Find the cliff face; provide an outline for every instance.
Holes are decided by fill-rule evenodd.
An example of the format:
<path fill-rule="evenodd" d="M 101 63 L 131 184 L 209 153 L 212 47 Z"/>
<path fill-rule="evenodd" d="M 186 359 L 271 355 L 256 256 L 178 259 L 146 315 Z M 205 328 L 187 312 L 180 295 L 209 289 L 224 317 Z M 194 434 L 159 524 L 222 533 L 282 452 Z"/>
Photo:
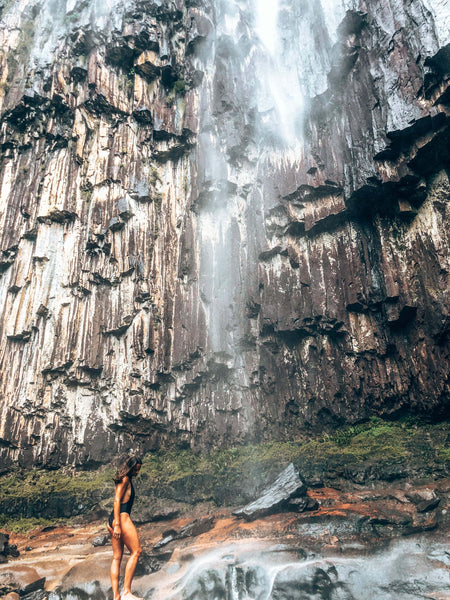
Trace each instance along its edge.
<path fill-rule="evenodd" d="M 281 0 L 267 21 L 261 3 L 214 0 L 88 1 L 15 0 L 1 2 L 1 211 L 0 242 L 1 362 L 0 453 L 2 464 L 96 464 L 127 448 L 147 450 L 161 443 L 200 446 L 274 437 L 356 421 L 369 415 L 421 411 L 440 416 L 448 405 L 449 257 L 448 253 L 450 9 L 444 0 L 318 2 Z"/>

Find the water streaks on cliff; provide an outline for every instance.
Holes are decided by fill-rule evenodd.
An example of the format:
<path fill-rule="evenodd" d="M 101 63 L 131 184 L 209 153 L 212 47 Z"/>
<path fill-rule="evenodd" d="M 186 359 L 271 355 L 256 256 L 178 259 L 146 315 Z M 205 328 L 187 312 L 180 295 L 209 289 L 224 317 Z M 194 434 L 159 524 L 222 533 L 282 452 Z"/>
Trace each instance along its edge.
<path fill-rule="evenodd" d="M 125 448 L 149 449 L 161 443 L 197 446 L 234 444 L 251 439 L 286 438 L 301 430 L 321 429 L 383 413 L 423 410 L 441 416 L 447 395 L 448 321 L 448 155 L 448 5 L 443 2 L 383 0 L 381 10 L 378 2 L 203 1 L 55 3 L 47 0 L 3 2 L 1 19 L 1 133 L 0 296 L 2 302 L 0 444 L 4 464 L 92 464 L 109 460 L 110 454 Z"/>

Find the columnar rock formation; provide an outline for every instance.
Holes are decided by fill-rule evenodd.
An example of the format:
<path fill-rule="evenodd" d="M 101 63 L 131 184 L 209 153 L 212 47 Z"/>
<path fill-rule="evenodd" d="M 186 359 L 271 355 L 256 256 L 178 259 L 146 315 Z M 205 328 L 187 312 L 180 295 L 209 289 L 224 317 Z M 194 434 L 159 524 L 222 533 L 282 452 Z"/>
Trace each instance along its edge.
<path fill-rule="evenodd" d="M 276 14 L 278 26 L 264 32 L 257 1 L 193 0 L 102 1 L 2 0 L 1 6 L 1 222 L 0 453 L 2 464 L 95 464 L 109 460 L 114 452 L 129 448 L 150 449 L 161 443 L 201 447 L 291 435 L 382 414 L 418 411 L 440 416 L 448 404 L 448 264 L 450 9 L 445 1 L 355 0 L 328 2 L 280 0 Z"/>

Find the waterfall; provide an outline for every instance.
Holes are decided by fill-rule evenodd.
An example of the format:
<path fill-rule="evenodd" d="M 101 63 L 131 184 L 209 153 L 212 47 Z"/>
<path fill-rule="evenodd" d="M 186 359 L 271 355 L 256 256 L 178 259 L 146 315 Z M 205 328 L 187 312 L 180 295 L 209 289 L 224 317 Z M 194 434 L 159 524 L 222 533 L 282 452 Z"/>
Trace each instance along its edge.
<path fill-rule="evenodd" d="M 249 348 L 242 352 L 242 345 L 254 343 L 263 324 L 246 319 L 243 309 L 253 299 L 257 304 L 260 292 L 258 276 L 258 255 L 270 241 L 265 240 L 265 212 L 277 204 L 279 192 L 270 184 L 283 172 L 290 171 L 295 182 L 295 171 L 304 158 L 304 109 L 311 97 L 325 91 L 330 63 L 331 36 L 335 37 L 337 24 L 342 16 L 341 1 L 317 3 L 282 0 L 217 0 L 214 4 L 215 36 L 207 55 L 199 59 L 199 64 L 206 64 L 206 73 L 201 92 L 200 130 L 198 156 L 198 167 L 201 174 L 196 208 L 198 215 L 198 254 L 200 258 L 200 294 L 207 317 L 209 346 L 208 351 L 214 360 L 225 361 L 235 373 L 235 384 L 239 387 L 248 387 L 254 358 L 248 362 Z"/>
<path fill-rule="evenodd" d="M 83 464 L 92 451 L 101 463 L 117 450 L 139 445 L 143 451 L 166 442 L 206 447 L 293 436 L 370 416 L 431 406 L 439 413 L 446 390 L 444 346 L 435 342 L 446 337 L 444 212 L 430 198 L 445 194 L 447 157 L 432 148 L 446 143 L 446 74 L 449 10 L 445 0 L 388 1 L 381 11 L 374 3 L 351 0 L 213 0 L 101 1 L 9 0 L 0 7 L 0 95 L 2 126 L 0 297 L 5 308 L 0 349 L 5 400 L 0 409 L 0 455 L 12 463 Z M 421 262 L 425 247 L 429 257 L 411 280 L 411 265 Z M 419 348 L 427 347 L 409 362 L 405 348 Z M 107 442 L 94 451 L 99 429 Z"/>
<path fill-rule="evenodd" d="M 148 584 L 156 585 L 156 597 L 163 596 L 169 600 L 263 600 L 299 598 L 310 599 L 340 598 L 350 600 L 411 598 L 411 594 L 437 596 L 447 582 L 445 569 L 448 564 L 444 543 L 423 537 L 410 540 L 395 540 L 389 547 L 361 555 L 342 555 L 325 557 L 313 552 L 303 558 L 295 557 L 296 549 L 283 544 L 275 545 L 265 544 L 256 538 L 252 543 L 241 541 L 201 551 L 194 558 L 191 554 L 187 560 L 179 560 L 178 569 L 168 567 L 161 573 L 148 577 Z M 436 559 L 437 555 L 444 560 L 440 565 Z"/>

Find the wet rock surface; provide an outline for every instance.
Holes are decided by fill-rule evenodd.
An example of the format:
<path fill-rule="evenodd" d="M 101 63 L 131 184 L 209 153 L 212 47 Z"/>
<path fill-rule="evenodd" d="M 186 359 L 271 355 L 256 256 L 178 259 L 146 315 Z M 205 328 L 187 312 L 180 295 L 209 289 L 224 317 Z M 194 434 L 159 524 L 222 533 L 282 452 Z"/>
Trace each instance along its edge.
<path fill-rule="evenodd" d="M 190 536 L 179 536 L 175 544 L 165 551 L 155 551 L 156 543 L 168 530 L 166 523 L 152 523 L 138 528 L 144 552 L 136 573 L 134 589 L 141 596 L 154 600 L 162 598 L 209 600 L 221 598 L 285 599 L 355 599 L 410 600 L 414 598 L 444 599 L 448 593 L 448 573 L 450 565 L 447 543 L 448 532 L 449 480 L 425 483 L 406 481 L 396 484 L 367 487 L 352 485 L 346 490 L 318 487 L 308 491 L 308 498 L 318 502 L 319 507 L 310 513 L 285 512 L 248 522 L 234 517 L 229 510 L 217 511 L 194 518 L 187 516 L 169 522 L 173 536 L 188 531 Z M 50 531 L 36 531 L 29 535 L 14 536 L 13 540 L 22 552 L 20 557 L 0 567 L 1 592 L 48 600 L 91 599 L 106 600 L 110 595 L 109 568 L 112 554 L 111 547 L 92 547 L 92 540 L 105 532 L 103 523 L 83 527 L 55 528 Z M 420 514 L 414 500 L 434 494 L 440 497 L 440 506 Z M 24 552 L 32 537 L 33 549 Z M 435 528 L 430 532 L 428 525 L 433 519 Z"/>
<path fill-rule="evenodd" d="M 6 533 L 0 532 L 0 563 L 6 562 L 9 557 L 17 558 L 20 554 L 17 548 L 17 545 L 10 543 L 10 536 Z"/>
<path fill-rule="evenodd" d="M 276 479 L 267 489 L 263 491 L 260 497 L 246 506 L 234 512 L 235 516 L 242 517 L 248 520 L 253 520 L 265 516 L 269 514 L 278 512 L 289 506 L 292 510 L 296 507 L 300 510 L 304 510 L 308 505 L 308 501 L 300 497 L 306 495 L 306 486 L 300 477 L 292 462 Z"/>
<path fill-rule="evenodd" d="M 16 570 L 12 573 L 4 572 L 0 574 L 0 592 L 2 596 L 11 593 L 17 593 L 21 597 L 26 597 L 30 600 L 44 593 L 44 588 L 46 580 L 45 577 L 39 577 L 36 570 L 31 567 L 24 566 L 24 568 Z"/>
<path fill-rule="evenodd" d="M 0 467 L 73 464 L 88 467 L 107 462 L 114 453 L 131 448 L 143 451 L 167 444 L 209 447 L 330 429 L 377 414 L 394 415 L 410 411 L 441 417 L 448 408 L 448 198 L 449 194 L 448 5 L 444 2 L 386 0 L 349 3 L 347 12 L 339 6 L 286 2 L 278 13 L 279 30 L 261 34 L 251 2 L 121 2 L 53 5 L 43 0 L 1 5 L 0 149 L 1 153 L 0 294 L 2 299 L 1 344 Z"/>
<path fill-rule="evenodd" d="M 172 529 L 163 532 L 162 539 L 155 544 L 154 549 L 158 550 L 174 541 L 190 537 L 196 537 L 211 530 L 214 527 L 215 521 L 214 517 L 207 517 L 205 518 L 196 520 L 186 525 L 179 531 Z"/>

